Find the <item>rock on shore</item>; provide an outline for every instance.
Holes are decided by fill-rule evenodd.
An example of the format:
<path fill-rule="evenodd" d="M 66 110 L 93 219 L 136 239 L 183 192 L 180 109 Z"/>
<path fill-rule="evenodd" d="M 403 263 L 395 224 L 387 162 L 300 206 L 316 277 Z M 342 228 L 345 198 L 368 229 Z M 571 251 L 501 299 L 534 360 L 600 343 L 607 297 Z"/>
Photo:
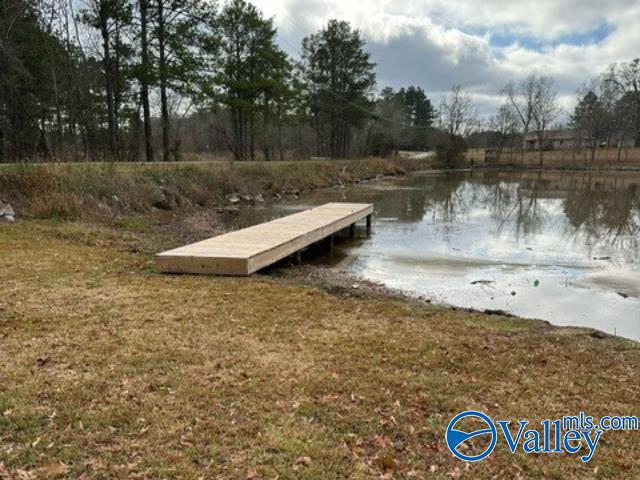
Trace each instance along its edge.
<path fill-rule="evenodd" d="M 5 202 L 0 200 L 0 222 L 11 223 L 15 222 L 15 216 L 16 214 L 14 209 L 11 204 Z"/>

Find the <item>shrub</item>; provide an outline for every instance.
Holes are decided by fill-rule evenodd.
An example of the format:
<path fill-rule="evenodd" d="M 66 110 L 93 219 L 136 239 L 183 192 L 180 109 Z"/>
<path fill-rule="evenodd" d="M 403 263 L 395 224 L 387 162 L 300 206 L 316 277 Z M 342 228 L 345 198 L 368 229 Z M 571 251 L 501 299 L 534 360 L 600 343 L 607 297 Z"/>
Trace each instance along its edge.
<path fill-rule="evenodd" d="M 466 143 L 462 137 L 455 135 L 446 135 L 440 140 L 436 146 L 436 153 L 439 163 L 446 168 L 455 168 L 461 166 L 464 161 L 464 155 L 467 148 Z"/>

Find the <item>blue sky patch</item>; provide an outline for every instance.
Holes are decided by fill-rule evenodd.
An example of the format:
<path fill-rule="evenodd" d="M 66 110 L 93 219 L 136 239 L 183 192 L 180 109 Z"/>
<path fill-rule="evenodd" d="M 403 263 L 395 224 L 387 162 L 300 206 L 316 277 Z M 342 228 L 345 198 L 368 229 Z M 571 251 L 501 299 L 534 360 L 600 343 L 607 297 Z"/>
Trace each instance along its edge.
<path fill-rule="evenodd" d="M 517 43 L 527 49 L 540 51 L 545 48 L 554 47 L 560 45 L 574 45 L 579 46 L 599 43 L 608 37 L 616 28 L 604 21 L 592 29 L 582 32 L 575 32 L 563 35 L 551 40 L 546 40 L 524 35 L 519 35 L 509 31 L 499 32 L 495 32 L 487 31 L 482 33 L 490 35 L 490 46 L 500 48 L 511 46 Z"/>

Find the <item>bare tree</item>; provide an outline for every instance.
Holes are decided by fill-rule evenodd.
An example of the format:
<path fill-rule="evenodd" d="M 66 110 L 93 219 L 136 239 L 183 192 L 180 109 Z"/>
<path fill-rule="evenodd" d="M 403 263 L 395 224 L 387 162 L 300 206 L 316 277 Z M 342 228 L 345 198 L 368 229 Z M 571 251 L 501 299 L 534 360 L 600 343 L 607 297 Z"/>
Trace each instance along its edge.
<path fill-rule="evenodd" d="M 618 65 L 614 64 L 609 67 L 609 71 L 605 74 L 611 84 L 617 86 L 619 97 L 617 100 L 616 113 L 616 121 L 619 133 L 619 155 L 623 140 L 628 136 L 632 138 L 636 147 L 640 146 L 640 58 L 637 58 L 632 61 Z"/>
<path fill-rule="evenodd" d="M 502 93 L 505 97 L 507 104 L 511 106 L 521 126 L 523 135 L 523 139 L 525 139 L 530 129 L 533 119 L 533 114 L 535 98 L 536 85 L 538 82 L 536 75 L 531 74 L 517 84 L 510 82 L 503 88 Z M 521 152 L 521 164 L 524 164 L 524 147 Z"/>
<path fill-rule="evenodd" d="M 458 166 L 463 162 L 466 149 L 465 139 L 479 127 L 479 118 L 477 109 L 473 103 L 471 95 L 459 85 L 454 85 L 449 95 L 443 98 L 440 107 L 440 118 L 441 138 L 436 141 L 436 154 L 442 163 L 450 167 Z"/>
<path fill-rule="evenodd" d="M 489 121 L 491 129 L 495 131 L 497 135 L 496 156 L 496 162 L 499 162 L 508 140 L 510 140 L 511 144 L 511 151 L 513 151 L 513 143 L 517 130 L 519 118 L 515 110 L 511 104 L 504 104 L 499 107 L 497 112 Z"/>
<path fill-rule="evenodd" d="M 443 129 L 447 132 L 450 137 L 467 137 L 476 130 L 479 124 L 479 116 L 477 108 L 473 103 L 471 95 L 460 85 L 454 85 L 449 95 L 443 98 L 440 107 L 440 119 Z"/>
<path fill-rule="evenodd" d="M 627 104 L 626 113 L 630 116 L 629 120 L 631 124 L 631 131 L 634 141 L 634 147 L 640 147 L 640 58 L 637 58 L 632 61 L 627 63 L 623 63 L 620 67 L 619 75 L 620 81 L 624 89 L 624 100 Z"/>
<path fill-rule="evenodd" d="M 553 80 L 549 77 L 543 76 L 539 76 L 535 82 L 533 109 L 532 110 L 532 120 L 535 128 L 538 146 L 539 158 L 539 165 L 543 166 L 544 150 L 544 142 L 546 138 L 546 134 L 553 121 L 556 119 L 559 113 L 559 108 L 557 98 L 557 94 L 553 87 Z"/>
<path fill-rule="evenodd" d="M 138 4 L 140 19 L 140 66 L 139 71 L 140 94 L 143 111 L 144 137 L 146 161 L 153 161 L 154 158 L 151 127 L 151 114 L 149 98 L 149 88 L 151 73 L 151 68 L 149 54 L 149 37 L 148 33 L 149 21 L 149 5 L 148 0 L 139 0 Z"/>
<path fill-rule="evenodd" d="M 603 127 L 607 147 L 615 144 L 621 147 L 624 137 L 624 133 L 620 136 L 620 131 L 624 131 L 621 126 L 616 114 L 617 110 L 617 106 L 623 94 L 622 90 L 617 83 L 612 80 L 611 75 L 611 69 L 600 75 L 592 82 L 594 86 L 593 90 L 598 94 L 605 115 Z"/>

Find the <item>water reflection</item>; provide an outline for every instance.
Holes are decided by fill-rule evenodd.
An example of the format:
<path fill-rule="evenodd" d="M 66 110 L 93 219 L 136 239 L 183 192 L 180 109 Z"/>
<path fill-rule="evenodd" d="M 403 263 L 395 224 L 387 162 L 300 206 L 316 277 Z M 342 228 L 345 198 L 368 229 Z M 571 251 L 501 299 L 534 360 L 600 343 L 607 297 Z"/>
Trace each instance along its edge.
<path fill-rule="evenodd" d="M 478 308 L 502 309 L 527 317 L 543 318 L 560 325 L 583 325 L 640 340 L 640 173 L 516 172 L 511 173 L 473 171 L 442 174 L 417 174 L 394 180 L 314 193 L 263 211 L 260 220 L 284 214 L 283 210 L 303 208 L 329 201 L 362 201 L 375 203 L 374 236 L 358 244 L 346 244 L 345 253 L 356 257 L 348 268 L 354 273 L 398 288 L 428 296 L 439 302 Z M 258 218 L 245 218 L 246 223 L 255 223 Z"/>

